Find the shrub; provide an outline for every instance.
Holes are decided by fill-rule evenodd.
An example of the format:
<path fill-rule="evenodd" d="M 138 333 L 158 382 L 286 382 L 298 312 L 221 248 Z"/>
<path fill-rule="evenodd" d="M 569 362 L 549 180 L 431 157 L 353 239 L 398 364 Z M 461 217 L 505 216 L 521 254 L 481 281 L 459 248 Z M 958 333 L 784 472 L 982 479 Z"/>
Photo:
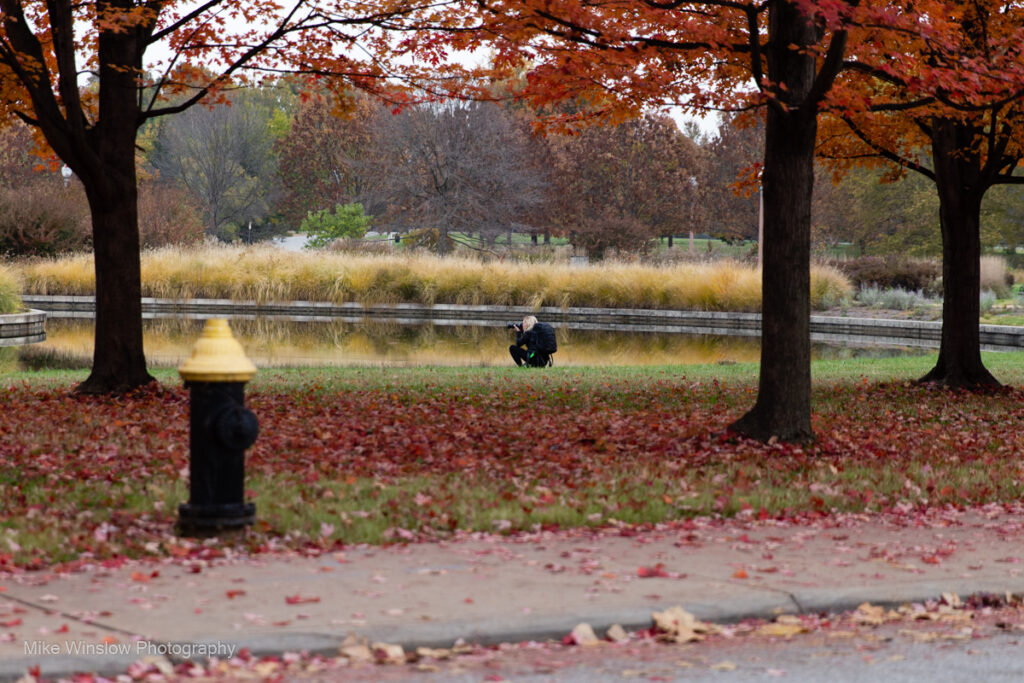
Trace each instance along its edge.
<path fill-rule="evenodd" d="M 811 306 L 815 309 L 826 309 L 844 305 L 851 299 L 853 290 L 850 283 L 842 272 L 832 266 L 824 265 L 814 265 L 811 271 Z"/>
<path fill-rule="evenodd" d="M 899 257 L 891 257 L 866 256 L 835 263 L 836 267 L 848 277 L 855 288 L 859 290 L 872 285 L 882 290 L 899 289 L 914 292 L 936 293 L 941 275 L 941 266 L 933 261 L 921 259 L 910 259 Z"/>
<path fill-rule="evenodd" d="M 393 254 L 397 247 L 401 247 L 401 242 L 396 244 L 392 239 L 379 239 L 371 240 L 356 238 L 339 238 L 327 245 L 326 249 L 332 252 L 346 253 L 354 255 L 386 255 Z"/>
<path fill-rule="evenodd" d="M 329 212 L 325 209 L 315 212 L 310 211 L 300 226 L 300 230 L 307 233 L 308 237 L 306 245 L 307 250 L 321 248 L 340 238 L 362 237 L 369 228 L 371 219 L 364 214 L 364 208 L 360 202 L 336 206 L 334 212 Z"/>
<path fill-rule="evenodd" d="M 899 288 L 884 289 L 871 285 L 860 288 L 857 297 L 858 301 L 868 307 L 875 308 L 897 310 L 912 310 L 930 302 L 921 290 L 911 291 Z"/>
<path fill-rule="evenodd" d="M 573 244 L 585 249 L 589 257 L 594 260 L 602 260 L 608 251 L 614 250 L 617 254 L 645 253 L 651 246 L 649 230 L 640 221 L 630 216 L 621 216 L 606 212 L 593 217 L 580 227 L 575 236 Z"/>
<path fill-rule="evenodd" d="M 21 185 L 0 188 L 0 253 L 31 256 L 60 254 L 89 248 L 91 241 L 91 225 L 85 198 L 78 185 L 73 184 L 66 188 L 62 186 L 62 181 L 40 175 Z"/>
<path fill-rule="evenodd" d="M 202 241 L 204 233 L 200 212 L 189 195 L 176 186 L 167 183 L 155 182 L 140 183 L 138 208 L 141 246 L 145 248 L 154 248 L 169 245 L 190 245 Z"/>
<path fill-rule="evenodd" d="M 979 299 L 980 312 L 984 314 L 991 312 L 997 299 L 997 294 L 988 289 L 983 289 L 980 294 Z"/>
<path fill-rule="evenodd" d="M 21 185 L 0 188 L 0 252 L 22 256 L 51 256 L 81 251 L 91 246 L 91 221 L 87 202 L 79 184 L 74 181 L 65 188 L 62 181 L 41 175 Z M 161 183 L 145 182 L 139 186 L 139 223 L 141 244 L 145 247 L 155 247 L 170 244 L 192 244 L 202 239 L 202 225 L 197 212 L 185 193 L 178 189 Z"/>

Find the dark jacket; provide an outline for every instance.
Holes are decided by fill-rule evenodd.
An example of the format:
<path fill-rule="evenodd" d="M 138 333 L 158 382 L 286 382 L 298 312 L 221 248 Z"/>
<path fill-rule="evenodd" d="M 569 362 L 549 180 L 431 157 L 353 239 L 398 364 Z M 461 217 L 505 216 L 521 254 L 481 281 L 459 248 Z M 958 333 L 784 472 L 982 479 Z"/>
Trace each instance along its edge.
<path fill-rule="evenodd" d="M 516 337 L 516 346 L 526 346 L 527 351 L 532 352 L 541 353 L 549 355 L 557 351 L 557 344 L 555 330 L 550 324 L 542 322 L 537 322 L 532 329 L 526 332 L 517 332 Z"/>

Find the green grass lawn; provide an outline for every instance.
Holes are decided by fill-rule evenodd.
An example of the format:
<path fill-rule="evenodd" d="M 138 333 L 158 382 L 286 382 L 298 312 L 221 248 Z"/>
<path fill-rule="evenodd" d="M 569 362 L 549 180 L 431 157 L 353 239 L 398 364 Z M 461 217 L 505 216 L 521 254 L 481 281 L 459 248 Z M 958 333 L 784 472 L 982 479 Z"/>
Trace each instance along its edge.
<path fill-rule="evenodd" d="M 567 368 L 533 371 L 510 368 L 333 368 L 260 371 L 248 388 L 247 402 L 260 419 L 261 436 L 247 456 L 247 487 L 259 520 L 240 544 L 253 552 L 281 547 L 330 549 L 340 544 L 446 538 L 461 531 L 511 532 L 540 528 L 654 523 L 704 515 L 802 518 L 838 511 L 889 511 L 1018 501 L 1023 493 L 1024 395 L 1016 389 L 977 395 L 914 386 L 935 356 L 814 363 L 813 426 L 819 439 L 811 446 L 767 445 L 735 437 L 725 429 L 755 401 L 756 364 L 657 367 Z M 72 397 L 69 389 L 86 374 L 80 371 L 6 372 L 0 375 L 0 535 L 7 541 L 0 562 L 28 566 L 120 556 L 184 557 L 218 548 L 178 539 L 173 532 L 177 506 L 186 498 L 188 396 L 173 370 L 156 370 L 160 387 L 122 398 Z M 1024 383 L 1024 352 L 984 355 L 995 376 L 1012 386 Z"/>

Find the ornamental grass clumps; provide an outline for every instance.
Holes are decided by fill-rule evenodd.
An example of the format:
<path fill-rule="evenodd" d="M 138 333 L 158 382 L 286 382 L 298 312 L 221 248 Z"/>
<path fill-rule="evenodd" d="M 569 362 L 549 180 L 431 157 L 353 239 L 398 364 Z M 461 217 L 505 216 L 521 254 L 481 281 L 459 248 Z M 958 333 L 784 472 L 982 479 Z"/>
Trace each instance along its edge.
<path fill-rule="evenodd" d="M 588 266 L 510 261 L 484 261 L 462 257 L 440 257 L 422 254 L 365 255 L 331 252 L 290 252 L 272 247 L 205 246 L 162 248 L 142 253 L 143 296 L 170 299 L 215 298 L 260 302 L 283 301 L 357 302 L 367 304 L 392 304 L 396 303 L 669 309 L 756 312 L 760 307 L 760 274 L 757 268 L 731 261 L 663 266 L 608 262 Z M 76 255 L 24 263 L 19 267 L 26 293 L 38 294 L 90 295 L 94 290 L 91 255 Z M 812 306 L 818 310 L 850 297 L 851 288 L 845 277 L 833 268 L 814 266 L 811 276 Z"/>
<path fill-rule="evenodd" d="M 9 314 L 19 312 L 23 309 L 19 294 L 21 290 L 21 285 L 15 273 L 8 267 L 0 265 L 0 314 Z"/>

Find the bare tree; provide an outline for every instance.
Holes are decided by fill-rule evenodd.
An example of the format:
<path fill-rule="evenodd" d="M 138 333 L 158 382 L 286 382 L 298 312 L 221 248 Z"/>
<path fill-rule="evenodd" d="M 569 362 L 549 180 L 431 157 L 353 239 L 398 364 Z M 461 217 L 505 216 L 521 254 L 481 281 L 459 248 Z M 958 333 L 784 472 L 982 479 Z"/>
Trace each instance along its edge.
<path fill-rule="evenodd" d="M 276 166 L 270 122 L 274 111 L 274 103 L 267 93 L 251 89 L 233 92 L 230 104 L 207 108 L 192 108 L 178 116 L 163 120 L 151 161 L 165 180 L 175 181 L 190 192 L 201 205 L 206 234 L 228 240 L 236 234 L 237 228 L 249 221 L 262 222 L 277 193 Z"/>
<path fill-rule="evenodd" d="M 447 253 L 452 232 L 478 232 L 491 237 L 519 226 L 542 203 L 545 179 L 531 161 L 527 133 L 495 103 L 447 103 L 420 106 L 384 119 L 376 140 L 380 153 L 376 156 L 382 194 L 386 201 L 386 209 L 374 224 L 384 229 L 403 231 L 422 229 L 436 231 L 438 254 Z"/>

